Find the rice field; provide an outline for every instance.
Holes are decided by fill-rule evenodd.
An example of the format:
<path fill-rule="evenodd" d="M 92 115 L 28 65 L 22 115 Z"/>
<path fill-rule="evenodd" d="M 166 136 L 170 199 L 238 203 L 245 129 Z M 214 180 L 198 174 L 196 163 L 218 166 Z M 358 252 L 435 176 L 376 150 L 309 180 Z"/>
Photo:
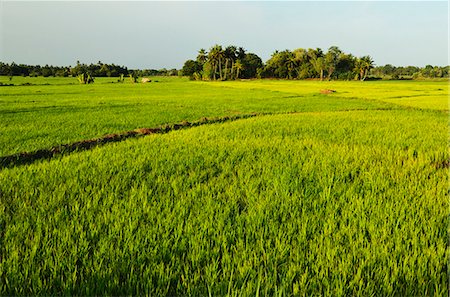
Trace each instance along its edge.
<path fill-rule="evenodd" d="M 449 217 L 448 82 L 336 82 L 263 80 L 231 82 L 192 82 L 181 78 L 159 79 L 148 84 L 112 83 L 112 79 L 97 80 L 93 85 L 73 85 L 71 79 L 13 78 L 10 82 L 20 84 L 29 80 L 33 85 L 0 87 L 0 140 L 1 156 L 33 151 L 113 133 L 211 117 L 256 114 L 254 116 L 135 138 L 56 156 L 49 160 L 37 160 L 31 164 L 0 169 L 0 295 L 75 295 L 304 296 L 444 296 L 448 295 L 448 247 Z M 332 95 L 319 94 L 322 89 L 336 90 Z"/>

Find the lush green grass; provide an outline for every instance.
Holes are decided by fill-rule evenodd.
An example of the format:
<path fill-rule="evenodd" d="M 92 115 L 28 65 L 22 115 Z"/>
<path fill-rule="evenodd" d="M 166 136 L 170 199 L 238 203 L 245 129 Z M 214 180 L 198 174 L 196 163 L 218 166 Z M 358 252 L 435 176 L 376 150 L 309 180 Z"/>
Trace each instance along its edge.
<path fill-rule="evenodd" d="M 347 98 L 333 98 L 319 94 L 320 85 L 317 85 L 315 93 L 294 94 L 262 89 L 225 88 L 217 89 L 216 84 L 198 83 L 176 78 L 156 78 L 160 82 L 145 84 L 115 84 L 107 83 L 108 79 L 103 79 L 104 83 L 97 82 L 91 85 L 65 85 L 59 84 L 4 87 L 0 87 L 0 114 L 2 121 L 0 128 L 0 156 L 25 151 L 31 151 L 81 140 L 143 127 L 151 127 L 186 120 L 190 121 L 205 117 L 221 116 L 239 113 L 262 112 L 326 111 L 335 110 L 388 108 L 388 104 L 373 101 L 369 102 Z M 47 83 L 59 78 L 28 78 L 34 83 Z M 74 78 L 65 78 L 67 82 L 72 82 Z"/>
<path fill-rule="evenodd" d="M 17 84 L 28 82 L 35 85 L 26 86 L 0 87 L 0 114 L 2 121 L 0 128 L 0 155 L 4 155 L 40 149 L 81 140 L 143 127 L 149 127 L 186 120 L 190 121 L 206 116 L 221 116 L 239 113 L 262 112 L 291 112 L 391 108 L 404 106 L 448 110 L 448 84 L 444 82 L 329 82 L 307 81 L 261 81 L 208 83 L 190 82 L 185 79 L 173 78 L 153 78 L 159 82 L 147 84 L 113 83 L 114 78 L 99 78 L 94 85 L 78 85 L 74 78 L 30 78 L 16 77 L 11 81 Z M 330 95 L 321 95 L 319 90 L 327 88 L 336 89 L 337 93 Z"/>
<path fill-rule="evenodd" d="M 441 103 L 444 97 L 437 89 L 448 90 L 448 84 L 432 82 L 369 82 L 339 82 L 261 81 L 209 83 L 171 79 L 149 84 L 109 84 L 107 80 L 87 86 L 58 84 L 34 86 L 0 87 L 1 141 L 2 154 L 31 150 L 119 131 L 211 116 L 253 112 L 272 113 L 234 122 L 209 125 L 134 139 L 23 166 L 1 169 L 0 174 L 0 295 L 219 295 L 444 296 L 448 294 L 448 187 L 448 115 Z M 417 98 L 415 107 L 408 96 L 414 89 L 431 92 L 427 105 Z M 319 90 L 332 87 L 338 91 L 332 95 L 319 95 Z"/>
<path fill-rule="evenodd" d="M 249 88 L 270 90 L 296 94 L 315 94 L 321 89 L 331 89 L 336 91 L 331 97 L 353 98 L 374 100 L 397 104 L 402 106 L 438 110 L 449 110 L 449 81 L 373 81 L 365 82 L 355 81 L 351 82 L 343 81 L 284 81 L 256 80 L 249 82 L 223 82 L 215 84 L 226 87 L 247 89 Z"/>
<path fill-rule="evenodd" d="M 356 295 L 447 295 L 447 279 L 448 173 L 435 166 L 447 157 L 447 116 L 416 111 L 353 111 L 267 116 L 218 125 L 207 126 L 129 141 L 39 164 L 4 170 L 0 173 L 2 242 L 1 291 L 8 294 L 135 294 L 152 293 L 156 295 L 225 294 L 297 294 Z"/>

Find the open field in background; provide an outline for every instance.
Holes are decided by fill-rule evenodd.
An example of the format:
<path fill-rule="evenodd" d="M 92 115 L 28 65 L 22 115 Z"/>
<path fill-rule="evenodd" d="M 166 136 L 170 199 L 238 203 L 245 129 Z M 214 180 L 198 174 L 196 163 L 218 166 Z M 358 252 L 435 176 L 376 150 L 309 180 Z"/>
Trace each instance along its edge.
<path fill-rule="evenodd" d="M 436 110 L 449 110 L 449 85 L 448 81 L 374 81 L 371 82 L 349 81 L 316 81 L 258 80 L 253 81 L 229 82 L 222 82 L 215 84 L 227 87 L 249 89 L 260 89 L 276 91 L 301 95 L 309 95 L 316 94 L 319 88 L 336 90 L 336 93 L 331 94 L 332 97 L 375 100 L 402 105 L 402 106 L 431 109 Z"/>
<path fill-rule="evenodd" d="M 0 171 L 0 294 L 141 295 L 279 295 L 446 296 L 448 292 L 448 192 L 449 182 L 448 82 L 332 82 L 298 81 L 193 82 L 172 77 L 148 84 L 111 84 L 105 79 L 90 85 L 63 85 L 59 79 L 52 85 L 0 87 L 0 155 L 33 150 L 122 131 L 214 116 L 258 112 L 256 117 L 128 140 Z M 321 89 L 335 89 L 336 93 L 329 95 L 318 94 Z"/>
<path fill-rule="evenodd" d="M 0 156 L 46 148 L 56 145 L 102 136 L 102 135 L 186 120 L 190 121 L 205 117 L 221 116 L 240 113 L 261 112 L 269 113 L 366 109 L 387 109 L 409 107 L 448 110 L 448 82 L 329 82 L 307 81 L 269 81 L 225 82 L 209 83 L 193 82 L 177 78 L 155 78 L 158 82 L 146 84 L 111 84 L 115 78 L 101 78 L 91 85 L 78 85 L 75 78 L 29 78 L 15 77 L 11 82 L 42 84 L 29 86 L 0 87 L 0 114 L 2 118 L 2 124 L 0 128 Z M 329 95 L 320 95 L 320 89 L 335 89 L 336 93 Z"/>

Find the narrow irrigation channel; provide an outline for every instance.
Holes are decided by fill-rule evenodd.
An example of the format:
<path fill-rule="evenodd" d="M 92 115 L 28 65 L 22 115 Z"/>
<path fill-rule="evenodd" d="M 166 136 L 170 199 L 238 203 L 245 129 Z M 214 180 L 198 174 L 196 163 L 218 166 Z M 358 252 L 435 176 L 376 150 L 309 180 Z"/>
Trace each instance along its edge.
<path fill-rule="evenodd" d="M 74 152 L 88 150 L 114 142 L 119 142 L 131 138 L 136 138 L 152 134 L 162 134 L 177 130 L 210 124 L 228 122 L 257 116 L 259 115 L 264 115 L 260 113 L 253 113 L 249 114 L 244 114 L 210 118 L 204 117 L 199 120 L 191 122 L 185 121 L 173 124 L 162 125 L 154 128 L 141 128 L 115 134 L 110 134 L 97 138 L 79 141 L 77 142 L 55 146 L 49 149 L 45 149 L 29 152 L 24 152 L 0 157 L 0 169 L 29 164 L 39 160 L 50 159 L 56 156 Z"/>

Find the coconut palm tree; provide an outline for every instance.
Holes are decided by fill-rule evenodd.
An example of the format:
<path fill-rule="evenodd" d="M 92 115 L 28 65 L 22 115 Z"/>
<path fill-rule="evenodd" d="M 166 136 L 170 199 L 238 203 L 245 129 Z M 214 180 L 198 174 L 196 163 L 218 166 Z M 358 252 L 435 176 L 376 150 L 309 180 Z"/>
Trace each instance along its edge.
<path fill-rule="evenodd" d="M 335 71 L 339 62 L 339 57 L 341 56 L 342 52 L 337 46 L 331 46 L 325 56 L 325 62 L 328 75 L 328 80 L 330 80 L 332 76 L 332 75 Z"/>
<path fill-rule="evenodd" d="M 220 79 L 222 80 L 223 79 L 222 74 L 222 63 L 224 56 L 224 52 L 221 45 L 214 45 L 210 50 L 208 56 L 209 60 L 212 65 L 213 69 L 213 79 L 216 80 L 216 78 L 217 68 L 219 71 Z"/>
<path fill-rule="evenodd" d="M 224 49 L 223 51 L 222 46 L 219 46 L 219 49 L 217 53 L 218 63 L 219 68 L 219 72 L 220 80 L 223 80 L 222 63 L 225 58 Z"/>
<path fill-rule="evenodd" d="M 318 58 L 323 56 L 323 52 L 322 49 L 318 48 L 314 49 L 309 48 L 307 51 L 307 55 L 309 58 L 309 60 L 314 60 Z"/>
<path fill-rule="evenodd" d="M 227 78 L 228 69 L 228 65 L 231 61 L 230 74 L 230 78 L 233 79 L 233 68 L 236 57 L 237 47 L 235 46 L 229 46 L 224 49 L 225 66 L 225 71 L 224 69 L 225 75 L 225 81 Z"/>
<path fill-rule="evenodd" d="M 373 59 L 369 56 L 363 56 L 361 59 L 363 63 L 364 71 L 364 75 L 362 79 L 364 81 L 366 78 L 369 72 L 373 67 L 374 69 L 374 63 Z"/>
<path fill-rule="evenodd" d="M 239 47 L 237 50 L 236 55 L 238 60 L 239 58 L 241 61 L 245 58 L 246 54 L 246 50 L 242 47 Z"/>
<path fill-rule="evenodd" d="M 234 62 L 234 67 L 236 71 L 236 79 L 240 78 L 239 77 L 239 73 L 244 69 L 244 65 L 242 63 L 240 59 L 237 59 L 235 63 Z"/>
<path fill-rule="evenodd" d="M 309 58 L 308 54 L 306 50 L 302 48 L 297 48 L 299 49 L 295 49 L 292 53 L 296 62 L 297 66 L 296 73 L 297 71 L 297 77 L 300 78 L 305 78 L 309 75 L 306 74 L 308 73 L 311 66 L 309 62 Z"/>
<path fill-rule="evenodd" d="M 202 48 L 198 51 L 197 60 L 196 58 L 197 62 L 199 62 L 203 67 L 203 64 L 207 61 L 208 57 L 206 50 Z"/>
<path fill-rule="evenodd" d="M 295 49 L 292 53 L 293 54 L 298 66 L 300 66 L 308 62 L 308 55 L 306 50 L 302 48 L 297 48 L 299 49 Z"/>
<path fill-rule="evenodd" d="M 216 45 L 209 50 L 208 56 L 208 60 L 211 65 L 212 68 L 213 80 L 216 80 L 217 67 L 218 61 L 218 52 L 219 50 L 218 45 Z"/>
<path fill-rule="evenodd" d="M 297 67 L 297 61 L 294 55 L 292 54 L 290 54 L 287 58 L 286 62 L 286 66 L 288 71 L 288 78 L 291 79 L 293 78 L 293 74 L 295 74 Z M 297 76 L 296 74 L 295 77 Z"/>
<path fill-rule="evenodd" d="M 360 80 L 363 81 L 366 79 L 369 72 L 374 66 L 374 62 L 370 56 L 364 56 L 362 57 L 357 59 L 355 65 L 355 69 L 354 69 L 358 74 Z"/>
<path fill-rule="evenodd" d="M 320 80 L 323 81 L 324 74 L 324 70 L 326 66 L 325 60 L 323 57 L 319 57 L 314 59 L 313 60 L 312 58 L 311 63 L 314 69 L 320 76 Z"/>

